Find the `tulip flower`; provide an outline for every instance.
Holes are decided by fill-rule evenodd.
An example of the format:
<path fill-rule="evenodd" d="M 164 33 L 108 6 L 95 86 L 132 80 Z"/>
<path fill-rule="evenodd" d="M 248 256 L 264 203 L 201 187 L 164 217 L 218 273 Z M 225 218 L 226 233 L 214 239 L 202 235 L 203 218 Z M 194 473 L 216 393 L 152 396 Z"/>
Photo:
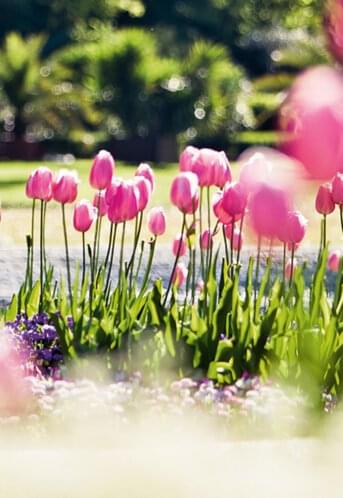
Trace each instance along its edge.
<path fill-rule="evenodd" d="M 26 187 L 26 193 L 29 198 L 36 199 L 47 202 L 51 200 L 52 196 L 53 174 L 49 168 L 45 167 L 38 167 L 30 176 L 27 182 Z"/>
<path fill-rule="evenodd" d="M 175 271 L 173 277 L 173 283 L 177 288 L 181 287 L 184 283 L 187 277 L 187 270 L 186 266 L 182 263 L 178 263 L 175 269 Z"/>
<path fill-rule="evenodd" d="M 185 237 L 180 234 L 173 240 L 172 247 L 172 251 L 175 257 L 178 253 L 180 257 L 186 256 L 185 255 L 187 250 L 186 241 Z"/>
<path fill-rule="evenodd" d="M 217 192 L 213 195 L 212 202 L 212 208 L 215 215 L 222 224 L 227 225 L 225 224 L 229 224 L 232 222 L 232 218 L 226 211 L 223 206 L 223 192 Z"/>
<path fill-rule="evenodd" d="M 183 152 L 181 153 L 179 161 L 180 171 L 183 172 L 192 171 L 192 167 L 193 161 L 195 157 L 199 152 L 199 149 L 195 147 L 191 146 L 187 146 Z"/>
<path fill-rule="evenodd" d="M 213 178 L 213 184 L 218 187 L 222 189 L 227 183 L 232 181 L 232 176 L 229 161 L 225 153 L 222 151 L 218 153 L 218 159 L 214 165 Z"/>
<path fill-rule="evenodd" d="M 270 180 L 272 172 L 272 164 L 261 152 L 257 152 L 252 155 L 248 161 L 244 163 L 241 169 L 240 174 L 239 180 L 241 184 L 245 190 L 247 194 L 255 191 L 262 184 L 268 184 Z"/>
<path fill-rule="evenodd" d="M 200 245 L 201 249 L 208 251 L 212 246 L 213 244 L 213 235 L 211 231 L 207 229 L 201 234 L 200 239 Z"/>
<path fill-rule="evenodd" d="M 150 183 L 151 188 L 151 192 L 153 192 L 155 185 L 155 176 L 153 171 L 149 164 L 143 163 L 141 163 L 138 167 L 135 173 L 135 176 L 142 177 L 146 178 Z"/>
<path fill-rule="evenodd" d="M 338 251 L 332 251 L 329 256 L 328 259 L 328 269 L 333 272 L 338 272 L 339 270 L 340 265 L 341 255 L 340 251 L 336 250 Z"/>
<path fill-rule="evenodd" d="M 104 191 L 100 191 L 102 192 L 97 192 L 94 196 L 93 201 L 93 205 L 97 210 L 99 216 L 102 217 L 106 215 L 108 210 L 108 206 L 106 200 Z"/>
<path fill-rule="evenodd" d="M 232 241 L 233 249 L 236 251 L 240 251 L 242 247 L 243 241 L 243 235 L 239 229 L 237 228 L 232 229 L 232 224 L 229 224 L 224 227 L 226 237 L 227 237 L 230 241 L 232 237 Z"/>
<path fill-rule="evenodd" d="M 59 172 L 52 185 L 52 189 L 53 199 L 63 205 L 68 203 L 72 203 L 76 200 L 78 191 L 78 178 L 76 173 L 72 171 L 62 169 Z"/>
<path fill-rule="evenodd" d="M 166 229 L 166 218 L 164 210 L 162 207 L 154 207 L 156 208 L 152 208 L 148 214 L 148 227 L 151 233 L 156 237 L 164 234 L 164 233 Z"/>
<path fill-rule="evenodd" d="M 105 150 L 101 150 L 95 157 L 91 169 L 89 179 L 90 185 L 94 188 L 98 190 L 102 190 L 107 188 L 111 185 L 112 177 L 114 173 L 115 167 L 115 162 L 112 156 L 109 152 Z"/>
<path fill-rule="evenodd" d="M 342 64 L 343 62 L 343 0 L 329 0 L 327 2 L 325 14 L 324 19 L 324 25 L 328 43 L 328 47 L 331 52 L 336 59 Z"/>
<path fill-rule="evenodd" d="M 80 232 L 87 232 L 90 228 L 95 218 L 96 214 L 96 209 L 90 201 L 83 199 L 76 204 L 74 208 L 73 221 L 74 229 Z"/>
<path fill-rule="evenodd" d="M 173 180 L 170 195 L 171 201 L 179 210 L 185 214 L 191 214 L 196 210 L 198 202 L 198 181 L 197 177 L 194 173 L 188 172 L 182 172 Z"/>
<path fill-rule="evenodd" d="M 332 198 L 335 203 L 339 206 L 340 215 L 341 227 L 343 233 L 343 173 L 337 173 L 335 177 L 333 178 L 332 183 Z"/>
<path fill-rule="evenodd" d="M 138 211 L 141 212 L 145 209 L 150 199 L 151 195 L 151 184 L 145 177 L 141 176 L 136 176 L 134 180 L 134 184 L 137 188 L 139 193 L 138 206 Z"/>
<path fill-rule="evenodd" d="M 335 204 L 333 200 L 332 193 L 332 186 L 328 183 L 320 186 L 316 197 L 315 204 L 316 209 L 318 213 L 323 215 L 323 218 L 321 228 L 321 245 L 324 249 L 326 245 L 326 219 L 327 215 L 333 212 L 335 208 Z"/>
<path fill-rule="evenodd" d="M 259 237 L 265 237 L 272 239 L 278 236 L 280 230 L 280 226 L 285 226 L 289 209 L 289 200 L 286 194 L 282 190 L 266 185 L 261 185 L 253 195 L 250 202 L 250 216 L 253 228 Z"/>
<path fill-rule="evenodd" d="M 308 222 L 304 216 L 298 211 L 288 212 L 286 223 L 287 243 L 293 244 L 295 245 L 300 243 L 303 239 L 305 235 L 306 227 Z"/>
<path fill-rule="evenodd" d="M 246 194 L 241 184 L 237 182 L 233 182 L 235 183 L 228 184 L 223 191 L 222 206 L 225 212 L 235 221 L 241 217 L 244 212 L 246 206 L 247 200 Z"/>
<path fill-rule="evenodd" d="M 116 179 L 106 192 L 105 196 L 108 206 L 108 217 L 112 223 L 123 223 L 133 219 L 138 215 L 139 201 L 139 191 L 133 182 L 129 182 L 118 179 Z"/>

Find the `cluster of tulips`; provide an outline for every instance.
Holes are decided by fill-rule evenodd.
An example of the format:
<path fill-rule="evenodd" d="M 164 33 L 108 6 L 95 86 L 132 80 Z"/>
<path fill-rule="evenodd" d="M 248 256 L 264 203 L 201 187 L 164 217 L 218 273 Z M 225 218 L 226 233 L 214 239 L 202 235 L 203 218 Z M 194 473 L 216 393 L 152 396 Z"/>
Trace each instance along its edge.
<path fill-rule="evenodd" d="M 214 250 L 216 237 L 222 236 L 225 259 L 231 273 L 240 265 L 244 222 L 248 224 L 257 236 L 257 253 L 255 279 L 258 284 L 262 242 L 267 240 L 270 247 L 277 241 L 283 245 L 283 280 L 289 279 L 291 285 L 296 262 L 294 253 L 305 236 L 307 221 L 301 213 L 294 209 L 291 192 L 284 184 L 275 181 L 275 166 L 265 155 L 259 152 L 252 155 L 241 167 L 238 181 L 233 181 L 229 160 L 224 152 L 188 146 L 180 155 L 180 171 L 171 183 L 170 201 L 182 213 L 182 226 L 172 245 L 175 260 L 164 297 L 165 305 L 173 285 L 178 287 L 186 283 L 186 298 L 191 290 L 193 303 L 197 290 L 205 294 L 211 267 L 215 254 Z M 143 217 L 155 186 L 154 173 L 149 165 L 142 163 L 137 169 L 133 179 L 127 181 L 115 176 L 115 161 L 109 152 L 102 150 L 96 155 L 90 172 L 89 181 L 95 192 L 93 201 L 81 200 L 74 205 L 73 222 L 74 228 L 82 234 L 82 286 L 86 278 L 86 248 L 85 233 L 95 224 L 93 245 L 88 244 L 88 254 L 90 262 L 90 302 L 92 302 L 94 285 L 100 270 L 106 270 L 105 295 L 109 295 L 113 280 L 112 270 L 118 229 L 121 225 L 121 234 L 117 286 L 120 286 L 122 274 L 128 278 L 130 288 L 136 280 L 141 268 L 144 245 L 144 240 L 140 245 Z M 45 239 L 44 229 L 47 203 L 52 199 L 61 204 L 66 256 L 68 290 L 72 305 L 72 285 L 65 206 L 76 201 L 78 190 L 78 179 L 73 171 L 62 170 L 55 177 L 47 167 L 40 167 L 31 174 L 27 181 L 26 194 L 32 200 L 32 226 L 28 246 L 27 283 L 32 286 L 35 209 L 36 202 L 40 200 L 40 283 L 43 290 L 46 272 Z M 326 217 L 338 204 L 342 222 L 343 196 L 343 175 L 338 172 L 331 184 L 320 186 L 316 200 L 316 210 L 323 215 L 321 247 L 326 247 Z M 157 238 L 166 231 L 166 217 L 162 206 L 150 209 L 147 218 L 147 224 L 152 237 L 150 241 L 150 254 L 142 285 L 142 292 L 147 288 Z M 110 224 L 110 232 L 105 259 L 100 261 L 101 226 L 106 216 Z M 125 258 L 124 246 L 127 223 L 134 219 L 134 239 L 132 251 L 129 258 Z M 330 256 L 329 265 L 332 270 L 338 270 L 340 258 L 337 251 Z M 180 260 L 189 251 L 188 267 Z M 200 254 L 200 278 L 196 262 Z M 287 249 L 291 255 L 287 261 Z"/>

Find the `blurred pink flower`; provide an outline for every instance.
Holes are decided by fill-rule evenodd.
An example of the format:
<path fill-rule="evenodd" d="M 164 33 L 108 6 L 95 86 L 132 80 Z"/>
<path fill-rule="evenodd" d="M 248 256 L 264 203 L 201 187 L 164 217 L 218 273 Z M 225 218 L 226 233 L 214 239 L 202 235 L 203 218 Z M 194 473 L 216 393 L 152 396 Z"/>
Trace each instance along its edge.
<path fill-rule="evenodd" d="M 343 65 L 343 0 L 328 0 L 327 2 L 325 15 L 324 18 L 324 27 L 327 35 L 328 47 L 331 52 L 336 59 Z"/>
<path fill-rule="evenodd" d="M 181 287 L 184 283 L 187 277 L 187 270 L 186 266 L 182 263 L 178 263 L 175 269 L 175 271 L 173 275 L 173 283 L 177 288 Z"/>
<path fill-rule="evenodd" d="M 80 232 L 85 232 L 89 230 L 96 216 L 97 210 L 90 201 L 86 200 L 81 200 L 74 206 L 73 220 L 74 229 Z"/>
<path fill-rule="evenodd" d="M 250 203 L 250 220 L 253 228 L 258 235 L 272 239 L 278 236 L 279 232 L 280 226 L 285 226 L 290 205 L 288 196 L 284 191 L 265 185 L 261 185 L 252 196 Z"/>
<path fill-rule="evenodd" d="M 170 197 L 171 201 L 181 212 L 190 214 L 196 210 L 199 199 L 198 196 L 198 181 L 197 177 L 194 173 L 190 172 L 184 172 L 178 174 L 173 180 L 170 193 Z"/>
<path fill-rule="evenodd" d="M 101 150 L 95 157 L 91 169 L 89 179 L 90 185 L 97 190 L 101 190 L 105 189 L 110 186 L 114 172 L 115 168 L 115 162 L 112 156 L 109 152 L 105 150 Z"/>
<path fill-rule="evenodd" d="M 335 204 L 342 205 L 343 203 L 343 174 L 341 173 L 337 173 L 333 179 L 332 182 L 332 198 Z"/>
<path fill-rule="evenodd" d="M 203 232 L 200 236 L 200 245 L 201 249 L 205 250 L 209 250 L 210 248 L 213 244 L 213 232 L 208 229 L 207 229 L 203 231 Z"/>
<path fill-rule="evenodd" d="M 106 201 L 105 195 L 105 191 L 100 191 L 102 192 L 97 192 L 94 196 L 93 201 L 93 205 L 98 211 L 99 216 L 102 217 L 106 215 L 108 207 Z"/>
<path fill-rule="evenodd" d="M 335 208 L 335 204 L 333 200 L 332 193 L 332 189 L 331 185 L 327 183 L 328 184 L 321 185 L 318 190 L 315 202 L 315 206 L 318 213 L 325 215 L 327 215 L 333 212 Z"/>
<path fill-rule="evenodd" d="M 139 197 L 138 208 L 140 212 L 144 210 L 149 202 L 151 195 L 151 183 L 145 177 L 141 176 L 135 176 L 135 177 L 133 181 L 139 192 Z"/>
<path fill-rule="evenodd" d="M 56 178 L 53 183 L 52 188 L 53 199 L 61 204 L 72 203 L 76 200 L 78 192 L 78 178 L 76 172 L 62 169 L 59 172 Z"/>
<path fill-rule="evenodd" d="M 154 236 L 158 236 L 163 235 L 166 229 L 166 216 L 163 208 L 161 207 L 155 207 L 150 210 L 148 214 L 148 227 L 150 231 Z"/>
<path fill-rule="evenodd" d="M 195 147 L 191 146 L 187 146 L 184 150 L 180 155 L 179 163 L 180 171 L 183 172 L 192 171 L 192 164 L 194 157 L 198 154 L 199 150 Z"/>
<path fill-rule="evenodd" d="M 296 79 L 280 112 L 280 129 L 288 135 L 283 145 L 283 151 L 294 157 L 304 165 L 310 178 L 328 180 L 343 168 L 343 76 L 338 70 L 324 66 L 319 66 L 314 68 L 307 70 Z"/>
<path fill-rule="evenodd" d="M 172 245 L 172 251 L 175 257 L 178 253 L 179 250 L 179 256 L 182 257 L 186 254 L 187 248 L 186 243 L 186 239 L 184 235 L 182 238 L 180 233 L 179 235 L 174 238 Z"/>
<path fill-rule="evenodd" d="M 287 239 L 286 242 L 290 244 L 299 244 L 303 239 L 305 235 L 307 223 L 308 223 L 307 219 L 298 211 L 292 211 L 287 214 L 286 225 L 285 227 L 286 231 L 286 235 Z"/>
<path fill-rule="evenodd" d="M 250 157 L 248 161 L 244 163 L 241 169 L 239 179 L 240 183 L 245 189 L 246 193 L 250 193 L 255 191 L 262 183 L 269 183 L 272 172 L 272 163 L 261 152 L 257 152 Z"/>
<path fill-rule="evenodd" d="M 328 259 L 328 269 L 333 272 L 337 272 L 339 271 L 341 255 L 340 251 L 336 250 L 338 251 L 332 251 L 329 256 Z"/>

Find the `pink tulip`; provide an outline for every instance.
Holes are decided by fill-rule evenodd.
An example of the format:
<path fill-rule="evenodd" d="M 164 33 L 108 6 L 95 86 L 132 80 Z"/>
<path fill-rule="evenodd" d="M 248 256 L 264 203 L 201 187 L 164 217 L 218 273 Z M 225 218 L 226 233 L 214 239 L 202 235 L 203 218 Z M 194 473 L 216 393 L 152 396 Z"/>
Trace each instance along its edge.
<path fill-rule="evenodd" d="M 309 177 L 315 179 L 328 180 L 334 176 L 338 171 L 342 171 L 343 137 L 342 131 L 343 125 L 343 77 L 340 71 L 330 67 L 318 66 L 307 70 L 296 79 L 281 110 L 280 117 L 281 130 L 286 133 L 286 141 L 282 149 L 303 164 Z"/>
<path fill-rule="evenodd" d="M 250 203 L 250 218 L 253 228 L 258 235 L 272 239 L 278 236 L 280 231 L 280 226 L 285 226 L 289 209 L 289 201 L 287 195 L 281 190 L 265 185 L 261 185 L 252 196 Z"/>
<path fill-rule="evenodd" d="M 237 182 L 232 183 L 227 185 L 223 192 L 223 197 L 222 206 L 225 211 L 232 219 L 236 220 L 240 218 L 244 212 L 246 205 L 247 199 L 246 194 L 241 184 Z"/>
<path fill-rule="evenodd" d="M 107 188 L 111 185 L 112 177 L 114 173 L 115 167 L 115 162 L 112 156 L 109 152 L 105 150 L 101 150 L 95 157 L 91 169 L 89 179 L 90 185 L 94 188 L 98 190 L 102 190 Z"/>
<path fill-rule="evenodd" d="M 135 186 L 137 187 L 139 194 L 138 210 L 141 212 L 145 209 L 150 199 L 151 195 L 151 184 L 145 177 L 141 176 L 136 176 L 133 181 Z"/>
<path fill-rule="evenodd" d="M 292 211 L 294 212 L 289 212 L 287 216 L 286 223 L 287 242 L 291 244 L 298 244 L 304 239 L 307 223 L 308 223 L 306 219 L 301 213 L 297 211 Z"/>
<path fill-rule="evenodd" d="M 150 231 L 155 237 L 158 236 L 163 235 L 166 229 L 166 217 L 164 209 L 161 207 L 155 207 L 150 210 L 148 214 L 148 227 Z"/>
<path fill-rule="evenodd" d="M 187 270 L 186 266 L 182 263 L 178 263 L 175 269 L 175 271 L 173 277 L 173 283 L 177 288 L 181 287 L 184 283 L 187 277 Z"/>
<path fill-rule="evenodd" d="M 197 177 L 194 173 L 190 172 L 184 172 L 179 174 L 174 179 L 172 183 L 170 195 L 171 201 L 181 212 L 186 213 L 190 213 L 194 212 L 197 207 L 198 199 L 198 181 Z"/>
<path fill-rule="evenodd" d="M 181 235 L 180 233 L 173 241 L 172 247 L 172 251 L 175 257 L 179 252 L 179 256 L 181 257 L 185 256 L 187 249 L 186 242 L 186 238 L 183 236 L 182 238 Z"/>
<path fill-rule="evenodd" d="M 133 219 L 138 215 L 139 193 L 137 188 L 133 183 L 133 182 L 116 179 L 107 190 L 105 196 L 108 207 L 108 217 L 112 223 L 122 223 Z"/>
<path fill-rule="evenodd" d="M 214 166 L 213 179 L 213 184 L 218 187 L 222 189 L 227 183 L 232 181 L 232 176 L 229 161 L 225 153 L 222 151 L 218 153 L 218 160 Z"/>
<path fill-rule="evenodd" d="M 233 235 L 233 249 L 236 251 L 241 250 L 241 248 L 243 244 L 243 235 L 238 228 L 234 228 Z M 225 228 L 225 234 L 228 239 L 231 240 L 232 230 L 232 224 L 228 224 L 230 225 L 225 225 L 224 230 Z"/>
<path fill-rule="evenodd" d="M 332 188 L 330 184 L 325 184 L 320 186 L 316 197 L 315 206 L 318 213 L 325 215 L 327 215 L 333 212 L 335 208 L 335 205 L 332 194 Z"/>
<path fill-rule="evenodd" d="M 99 215 L 101 217 L 105 216 L 107 213 L 108 207 L 105 196 L 105 192 L 103 190 L 102 192 L 98 192 L 94 195 L 93 202 L 93 206 L 96 208 Z"/>
<path fill-rule="evenodd" d="M 200 245 L 201 249 L 205 250 L 209 250 L 210 248 L 213 244 L 213 235 L 211 231 L 207 229 L 205 230 L 204 230 L 200 237 Z"/>
<path fill-rule="evenodd" d="M 337 173 L 333 179 L 332 182 L 332 198 L 335 204 L 339 205 L 343 205 L 343 173 Z"/>
<path fill-rule="evenodd" d="M 294 272 L 298 264 L 296 258 L 294 258 L 293 261 L 293 273 L 292 270 L 292 264 L 291 259 L 288 260 L 285 267 L 285 275 L 288 280 L 289 280 L 294 277 Z"/>
<path fill-rule="evenodd" d="M 52 197 L 52 192 L 53 174 L 49 168 L 45 167 L 38 167 L 30 176 L 27 182 L 26 187 L 26 194 L 29 198 L 42 200 L 43 201 L 50 201 Z"/>
<path fill-rule="evenodd" d="M 212 205 L 213 211 L 218 220 L 225 225 L 231 223 L 232 221 L 232 217 L 224 210 L 223 205 L 223 192 L 216 192 L 213 197 L 212 200 Z"/>
<path fill-rule="evenodd" d="M 61 204 L 72 203 L 76 200 L 78 191 L 78 179 L 76 173 L 68 170 L 60 170 L 52 186 L 53 199 Z"/>
<path fill-rule="evenodd" d="M 151 188 L 151 192 L 153 192 L 155 185 L 155 176 L 153 171 L 149 164 L 143 163 L 141 163 L 138 167 L 135 173 L 135 176 L 141 176 L 145 178 L 150 182 Z"/>
<path fill-rule="evenodd" d="M 338 251 L 332 251 L 329 256 L 328 259 L 328 269 L 333 272 L 338 272 L 339 270 L 340 265 L 341 255 L 340 251 L 336 250 Z"/>
<path fill-rule="evenodd" d="M 181 153 L 179 161 L 180 171 L 183 172 L 192 171 L 192 165 L 194 157 L 198 154 L 199 150 L 195 147 L 191 146 L 187 146 L 183 152 Z"/>
<path fill-rule="evenodd" d="M 90 201 L 86 200 L 81 200 L 75 205 L 74 209 L 73 220 L 74 229 L 80 232 L 85 232 L 89 230 L 96 216 L 97 211 Z"/>
<path fill-rule="evenodd" d="M 248 161 L 244 163 L 241 170 L 239 179 L 240 183 L 243 187 L 247 193 L 254 192 L 261 184 L 266 183 L 268 184 L 270 180 L 272 172 L 272 164 L 261 152 L 257 152 L 252 155 Z"/>
<path fill-rule="evenodd" d="M 342 64 L 343 62 L 343 0 L 330 0 L 327 2 L 326 13 L 324 19 L 324 25 L 326 32 L 328 43 L 329 49 L 336 59 Z"/>
<path fill-rule="evenodd" d="M 200 188 L 201 187 L 207 187 L 213 185 L 214 179 L 214 169 L 217 164 L 220 160 L 218 152 L 211 149 L 204 148 L 199 150 L 197 154 L 193 158 L 191 167 L 191 171 L 197 175 Z"/>

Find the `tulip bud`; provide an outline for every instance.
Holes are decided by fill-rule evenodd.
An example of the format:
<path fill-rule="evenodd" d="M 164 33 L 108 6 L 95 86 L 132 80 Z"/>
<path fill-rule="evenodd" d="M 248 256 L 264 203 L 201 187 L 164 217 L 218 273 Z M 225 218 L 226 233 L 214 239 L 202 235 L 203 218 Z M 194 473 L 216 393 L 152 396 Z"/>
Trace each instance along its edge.
<path fill-rule="evenodd" d="M 143 163 L 141 163 L 138 167 L 135 173 L 135 176 L 142 177 L 146 178 L 150 183 L 151 188 L 151 192 L 153 192 L 155 184 L 155 176 L 153 171 L 149 164 Z"/>
<path fill-rule="evenodd" d="M 74 229 L 80 232 L 85 232 L 89 230 L 96 216 L 97 211 L 90 201 L 86 200 L 81 200 L 75 205 L 74 209 L 73 220 Z"/>
<path fill-rule="evenodd" d="M 182 263 L 178 263 L 175 269 L 175 271 L 173 277 L 173 283 L 177 288 L 181 287 L 184 283 L 187 277 L 187 270 L 186 266 Z"/>
<path fill-rule="evenodd" d="M 76 200 L 78 191 L 78 179 L 76 173 L 68 170 L 60 170 L 55 181 L 53 182 L 52 189 L 53 196 L 54 200 L 61 203 L 61 204 L 72 203 Z"/>
<path fill-rule="evenodd" d="M 244 212 L 246 205 L 247 200 L 245 192 L 242 187 L 240 183 L 235 182 L 226 186 L 223 192 L 223 197 L 222 206 L 225 211 L 228 215 L 236 220 L 241 217 Z"/>
<path fill-rule="evenodd" d="M 332 251 L 329 256 L 328 259 L 328 269 L 333 272 L 337 272 L 339 271 L 341 255 L 340 251 L 336 250 L 338 251 Z"/>
<path fill-rule="evenodd" d="M 174 256 L 178 256 L 176 255 L 179 254 L 179 257 L 183 257 L 186 253 L 187 249 L 185 236 L 181 237 L 181 234 L 179 234 L 174 240 L 172 245 L 172 249 Z"/>
<path fill-rule="evenodd" d="M 166 229 L 166 218 L 164 210 L 162 207 L 155 207 L 150 210 L 148 214 L 148 227 L 150 231 L 154 236 L 158 236 L 164 234 L 164 233 Z"/>
<path fill-rule="evenodd" d="M 26 187 L 26 194 L 29 198 L 42 200 L 43 201 L 50 201 L 52 197 L 52 193 L 53 175 L 50 169 L 46 167 L 38 167 L 30 176 L 27 182 Z"/>
<path fill-rule="evenodd" d="M 306 219 L 298 210 L 293 212 L 289 212 L 287 216 L 286 223 L 287 242 L 293 244 L 298 244 L 304 239 L 307 223 Z"/>
<path fill-rule="evenodd" d="M 213 211 L 215 215 L 221 223 L 226 224 L 228 224 L 232 222 L 232 218 L 231 216 L 227 214 L 223 207 L 223 193 L 221 192 L 216 192 L 213 197 L 212 200 L 212 205 Z"/>
<path fill-rule="evenodd" d="M 200 150 L 195 147 L 191 146 L 187 146 L 183 152 L 181 153 L 179 161 L 180 171 L 183 172 L 192 171 L 192 166 L 194 158 L 199 152 L 199 151 Z"/>
<path fill-rule="evenodd" d="M 213 184 L 222 189 L 227 183 L 232 181 L 232 176 L 229 161 L 225 153 L 222 151 L 218 153 L 218 159 L 214 165 L 213 178 Z"/>
<path fill-rule="evenodd" d="M 97 192 L 94 197 L 93 200 L 93 206 L 96 208 L 99 215 L 101 217 L 105 216 L 107 214 L 108 206 L 106 202 L 105 196 L 105 192 L 103 191 L 101 192 Z"/>
<path fill-rule="evenodd" d="M 197 209 L 198 201 L 198 182 L 197 178 L 195 174 L 190 172 L 182 172 L 174 179 L 172 183 L 170 195 L 171 201 L 181 212 L 186 213 L 193 213 Z"/>
<path fill-rule="evenodd" d="M 134 185 L 137 187 L 139 194 L 138 208 L 139 212 L 143 211 L 146 207 L 150 199 L 151 195 L 151 184 L 145 177 L 141 176 L 136 176 L 134 180 Z"/>
<path fill-rule="evenodd" d="M 213 235 L 211 231 L 207 229 L 201 234 L 200 239 L 200 245 L 201 249 L 205 250 L 209 250 L 210 248 L 213 244 Z"/>
<path fill-rule="evenodd" d="M 89 179 L 90 185 L 94 188 L 98 190 L 102 190 L 107 188 L 111 185 L 112 177 L 114 173 L 115 166 L 115 162 L 112 156 L 109 152 L 105 150 L 101 150 L 95 157 L 91 169 Z"/>
<path fill-rule="evenodd" d="M 335 208 L 335 204 L 332 195 L 332 188 L 330 184 L 325 184 L 320 186 L 316 197 L 315 206 L 318 213 L 325 215 L 327 215 L 333 212 Z"/>
<path fill-rule="evenodd" d="M 343 173 L 337 173 L 332 181 L 332 198 L 335 204 L 342 205 L 343 205 Z"/>

